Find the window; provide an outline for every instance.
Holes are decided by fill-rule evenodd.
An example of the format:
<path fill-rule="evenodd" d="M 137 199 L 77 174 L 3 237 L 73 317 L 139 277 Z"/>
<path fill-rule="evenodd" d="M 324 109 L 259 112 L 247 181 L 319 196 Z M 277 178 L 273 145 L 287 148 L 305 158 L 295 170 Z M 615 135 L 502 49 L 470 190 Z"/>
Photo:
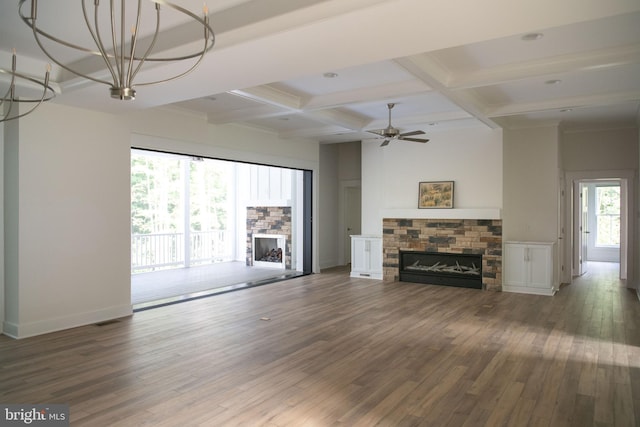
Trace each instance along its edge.
<path fill-rule="evenodd" d="M 609 247 L 619 247 L 620 243 L 620 185 L 600 185 L 596 187 L 596 219 L 597 223 L 596 238 L 596 246 Z"/>

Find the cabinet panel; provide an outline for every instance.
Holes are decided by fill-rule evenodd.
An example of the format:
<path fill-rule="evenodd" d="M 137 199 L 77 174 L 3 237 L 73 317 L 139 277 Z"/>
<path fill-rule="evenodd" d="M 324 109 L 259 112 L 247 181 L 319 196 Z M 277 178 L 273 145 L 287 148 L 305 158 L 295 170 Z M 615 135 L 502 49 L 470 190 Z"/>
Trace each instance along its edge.
<path fill-rule="evenodd" d="M 551 249 L 547 246 L 533 246 L 528 248 L 529 276 L 529 286 L 540 288 L 549 288 L 551 285 Z"/>
<path fill-rule="evenodd" d="M 352 270 L 361 271 L 365 271 L 369 269 L 369 259 L 367 247 L 367 240 L 359 238 L 352 238 Z"/>
<path fill-rule="evenodd" d="M 358 277 L 378 279 L 382 280 L 382 238 L 378 236 L 351 236 L 352 240 L 351 249 L 352 254 L 351 277 Z"/>
<path fill-rule="evenodd" d="M 526 286 L 527 282 L 527 274 L 525 260 L 526 246 L 515 244 L 507 244 L 505 247 L 503 262 L 504 268 L 504 281 L 508 284 L 518 286 Z"/>
<path fill-rule="evenodd" d="M 503 291 L 538 294 L 543 295 L 553 295 L 556 290 L 553 283 L 553 263 L 554 243 L 532 242 L 506 242 L 505 247 L 503 261 L 504 269 L 504 274 Z"/>

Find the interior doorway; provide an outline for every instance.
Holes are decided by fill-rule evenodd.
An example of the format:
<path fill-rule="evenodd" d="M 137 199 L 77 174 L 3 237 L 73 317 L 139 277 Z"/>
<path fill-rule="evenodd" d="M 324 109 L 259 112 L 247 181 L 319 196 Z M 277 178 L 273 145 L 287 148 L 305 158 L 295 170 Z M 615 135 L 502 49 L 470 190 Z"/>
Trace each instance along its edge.
<path fill-rule="evenodd" d="M 341 213 L 342 211 L 340 224 L 342 247 L 342 265 L 347 265 L 351 263 L 351 236 L 361 234 L 361 185 L 360 181 L 344 181 L 341 186 Z"/>
<path fill-rule="evenodd" d="M 588 272 L 590 261 L 603 262 L 617 262 L 619 266 L 619 277 L 623 280 L 631 279 L 633 274 L 633 248 L 629 244 L 634 233 L 631 210 L 634 203 L 633 182 L 633 171 L 586 171 L 582 172 L 567 172 L 567 182 L 570 186 L 570 206 L 567 223 L 571 224 L 571 244 L 566 248 L 565 259 L 571 259 L 571 271 L 573 277 L 580 276 Z M 598 202 L 598 187 L 604 188 L 609 187 L 617 188 L 619 195 L 618 219 L 608 210 L 599 204 L 604 202 Z M 609 235 L 614 229 L 616 235 L 614 239 L 617 247 L 610 242 L 602 244 L 602 230 L 600 244 L 595 243 L 598 238 L 598 227 L 602 229 L 609 223 Z M 599 227 L 598 218 L 599 214 L 603 219 Z M 599 254 L 597 249 L 608 249 Z M 607 253 L 608 259 L 603 258 L 602 253 Z M 610 257 L 613 250 L 615 257 Z"/>

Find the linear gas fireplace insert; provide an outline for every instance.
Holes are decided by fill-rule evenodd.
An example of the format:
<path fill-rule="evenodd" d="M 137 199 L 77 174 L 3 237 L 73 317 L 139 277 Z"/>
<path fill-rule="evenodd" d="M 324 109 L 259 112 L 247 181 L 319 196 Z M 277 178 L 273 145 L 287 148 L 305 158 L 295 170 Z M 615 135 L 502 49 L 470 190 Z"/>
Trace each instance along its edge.
<path fill-rule="evenodd" d="M 399 280 L 403 281 L 430 284 L 482 289 L 482 255 L 476 254 L 442 253 L 436 252 L 399 251 Z"/>

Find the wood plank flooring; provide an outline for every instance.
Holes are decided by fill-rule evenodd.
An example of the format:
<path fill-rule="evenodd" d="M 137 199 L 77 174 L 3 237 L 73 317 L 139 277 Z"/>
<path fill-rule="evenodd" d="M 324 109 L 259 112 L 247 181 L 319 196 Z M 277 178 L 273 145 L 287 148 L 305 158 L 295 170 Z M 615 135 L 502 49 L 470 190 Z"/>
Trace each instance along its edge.
<path fill-rule="evenodd" d="M 346 270 L 338 270 L 137 313 L 132 317 L 101 326 L 93 325 L 17 341 L 0 336 L 0 403 L 68 403 L 73 426 L 469 426 L 640 426 L 640 304 L 634 291 L 622 287 L 615 270 L 602 265 L 551 297 L 489 292 L 476 290 L 349 278 Z"/>

